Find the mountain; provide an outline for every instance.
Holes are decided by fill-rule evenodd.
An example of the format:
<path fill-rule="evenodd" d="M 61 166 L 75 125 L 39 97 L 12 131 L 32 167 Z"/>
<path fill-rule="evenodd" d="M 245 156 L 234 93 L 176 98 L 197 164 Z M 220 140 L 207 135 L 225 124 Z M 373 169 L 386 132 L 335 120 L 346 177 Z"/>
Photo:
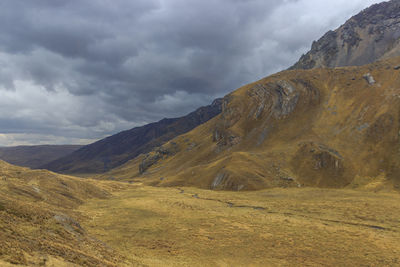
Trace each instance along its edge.
<path fill-rule="evenodd" d="M 110 196 L 109 187 L 98 182 L 57 174 L 44 170 L 34 170 L 16 166 L 0 161 L 0 263 L 2 267 L 6 262 L 20 266 L 73 266 L 112 266 L 122 266 L 118 264 L 122 259 L 117 253 L 87 233 L 80 223 L 84 216 L 75 209 L 89 199 L 104 199 Z"/>
<path fill-rule="evenodd" d="M 221 111 L 221 99 L 215 99 L 212 104 L 198 109 L 190 114 L 179 118 L 165 119 L 143 126 L 124 131 L 83 147 L 76 151 L 55 161 L 45 164 L 40 167 L 62 173 L 99 173 L 107 171 L 120 165 L 137 156 L 142 153 L 146 153 L 179 135 L 189 131 L 219 114 Z"/>
<path fill-rule="evenodd" d="M 73 152 L 82 147 L 83 146 L 77 145 L 38 145 L 36 146 L 26 146 L 4 147 L 0 147 L 0 159 L 15 165 L 26 167 L 35 168 L 39 168 L 40 166 L 48 163 Z"/>
<path fill-rule="evenodd" d="M 151 185 L 164 186 L 192 186 L 210 189 L 237 190 L 252 190 L 277 187 L 301 187 L 305 186 L 339 188 L 361 188 L 375 190 L 386 190 L 392 188 L 400 188 L 400 140 L 399 136 L 400 118 L 400 72 L 400 0 L 373 5 L 354 16 L 338 29 L 327 33 L 318 41 L 313 43 L 312 49 L 287 71 L 281 72 L 241 88 L 223 98 L 222 113 L 208 122 L 154 150 L 98 177 L 140 182 Z"/>
<path fill-rule="evenodd" d="M 192 186 L 211 189 L 238 190 L 251 190 L 276 187 L 301 187 L 305 186 L 339 188 L 365 188 L 378 190 L 400 186 L 400 112 L 400 71 L 397 67 L 400 63 L 400 57 L 396 58 L 359 67 L 347 67 L 331 69 L 294 70 L 281 72 L 243 87 L 224 97 L 222 113 L 210 121 L 154 150 L 104 175 L 103 179 L 110 176 L 123 180 L 141 181 L 147 184 L 161 186 Z"/>
<path fill-rule="evenodd" d="M 299 61 L 290 68 L 293 69 L 307 69 L 325 67 L 356 66 L 368 64 L 383 59 L 400 56 L 400 0 L 392 0 L 392 1 L 375 4 L 349 19 L 346 23 L 334 31 L 330 31 L 317 41 L 313 43 L 310 51 L 301 57 Z"/>

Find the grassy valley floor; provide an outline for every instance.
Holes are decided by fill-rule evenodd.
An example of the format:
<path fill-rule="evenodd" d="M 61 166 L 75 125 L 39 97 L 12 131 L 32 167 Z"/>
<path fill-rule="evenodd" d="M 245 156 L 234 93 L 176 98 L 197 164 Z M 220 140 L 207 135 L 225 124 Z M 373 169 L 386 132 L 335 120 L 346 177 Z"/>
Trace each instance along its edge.
<path fill-rule="evenodd" d="M 251 192 L 233 192 L 211 191 L 192 188 L 167 188 L 132 185 L 121 191 L 115 191 L 110 199 L 91 199 L 78 209 L 86 217 L 81 222 L 82 227 L 92 235 L 123 255 L 129 262 L 151 266 L 400 266 L 400 195 L 396 193 L 377 193 L 362 191 L 302 188 L 298 189 L 274 189 Z"/>

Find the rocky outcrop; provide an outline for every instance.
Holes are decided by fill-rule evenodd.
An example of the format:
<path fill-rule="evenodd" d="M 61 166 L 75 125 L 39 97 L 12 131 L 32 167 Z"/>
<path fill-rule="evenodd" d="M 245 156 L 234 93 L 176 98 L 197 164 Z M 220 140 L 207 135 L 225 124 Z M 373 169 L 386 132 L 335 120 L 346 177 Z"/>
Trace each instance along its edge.
<path fill-rule="evenodd" d="M 299 144 L 299 148 L 296 154 L 292 160 L 293 172 L 299 175 L 298 181 L 301 186 L 335 187 L 340 187 L 348 185 L 351 181 L 352 177 L 346 177 L 345 172 L 344 159 L 339 152 L 322 144 L 317 144 L 313 142 L 308 142 L 306 143 Z"/>
<path fill-rule="evenodd" d="M 217 143 L 218 149 L 222 149 L 223 147 L 236 145 L 240 143 L 240 136 L 230 129 L 233 126 L 240 120 L 241 116 L 241 107 L 229 105 L 229 103 L 233 100 L 233 96 L 229 95 L 224 98 L 222 104 L 222 111 L 212 135 L 213 142 Z"/>
<path fill-rule="evenodd" d="M 366 73 L 368 74 L 363 75 L 363 77 L 368 83 L 368 84 L 372 85 L 375 84 L 375 80 L 371 74 L 370 73 Z"/>
<path fill-rule="evenodd" d="M 358 65 L 363 65 L 374 62 L 378 60 L 396 56 L 400 56 L 400 0 L 393 0 L 371 6 L 350 19 L 343 25 L 334 31 L 330 31 L 317 41 L 313 42 L 311 49 L 307 54 L 303 55 L 297 63 L 293 65 L 290 69 L 307 69 L 325 67 L 333 67 Z"/>
<path fill-rule="evenodd" d="M 145 155 L 144 159 L 142 161 L 139 165 L 139 173 L 142 174 L 146 172 L 151 166 L 157 163 L 160 159 L 164 159 L 174 155 L 179 151 L 179 147 L 178 146 L 175 142 L 171 142 L 161 147 L 156 148 L 155 150 Z"/>
<path fill-rule="evenodd" d="M 294 111 L 298 103 L 300 96 L 304 97 L 304 102 L 312 102 L 310 103 L 318 102 L 319 96 L 319 91 L 308 83 L 299 79 L 291 81 L 281 80 L 273 83 L 269 83 L 265 85 L 257 84 L 250 89 L 248 93 L 255 108 L 251 111 L 249 116 L 257 120 L 262 114 L 267 114 L 275 119 L 280 119 L 284 118 Z"/>
<path fill-rule="evenodd" d="M 300 106 L 313 106 L 319 103 L 319 91 L 309 83 L 299 78 L 294 80 L 279 80 L 265 84 L 258 83 L 249 89 L 246 94 L 249 98 L 250 107 L 252 108 L 245 118 L 256 121 L 263 118 L 264 122 L 264 130 L 259 138 L 261 144 L 267 135 L 270 128 L 274 125 L 273 121 L 285 119 L 298 107 L 300 99 L 302 99 Z M 213 140 L 217 145 L 217 151 L 240 144 L 242 138 L 241 134 L 235 131 L 235 126 L 242 118 L 247 107 L 238 102 L 235 104 L 229 104 L 234 98 L 231 94 L 224 99 L 223 110 L 218 119 L 212 135 Z"/>

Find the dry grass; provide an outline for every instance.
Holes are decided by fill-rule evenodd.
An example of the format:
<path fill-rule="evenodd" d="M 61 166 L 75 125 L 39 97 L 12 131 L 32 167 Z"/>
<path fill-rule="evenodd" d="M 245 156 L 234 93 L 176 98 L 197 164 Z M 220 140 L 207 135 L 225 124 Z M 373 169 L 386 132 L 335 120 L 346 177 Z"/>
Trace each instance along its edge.
<path fill-rule="evenodd" d="M 150 187 L 139 183 L 133 184 L 110 181 L 83 180 L 69 176 L 58 175 L 47 171 L 34 171 L 0 162 L 0 266 L 193 266 L 400 266 L 400 195 L 396 193 L 378 193 L 339 189 L 281 188 L 249 192 L 212 191 L 195 188 Z"/>
<path fill-rule="evenodd" d="M 105 199 L 110 196 L 110 192 L 121 186 L 117 185 L 110 185 L 106 182 L 84 181 L 75 177 L 60 175 L 45 170 L 32 170 L 11 165 L 0 161 L 0 265 L 4 262 L 15 264 L 34 266 L 70 266 L 74 264 L 81 266 L 117 266 L 123 259 L 117 252 L 110 249 L 94 237 L 88 235 L 79 223 L 83 215 L 74 210 L 89 198 Z"/>
<path fill-rule="evenodd" d="M 78 210 L 87 215 L 88 219 L 82 223 L 87 231 L 120 252 L 129 260 L 151 266 L 393 266 L 400 265 L 400 198 L 398 194 L 371 193 L 360 191 L 304 188 L 300 189 L 278 189 L 253 192 L 220 192 L 189 188 L 162 188 L 142 186 L 133 186 L 127 190 L 116 192 L 112 198 L 105 200 L 92 199 Z"/>

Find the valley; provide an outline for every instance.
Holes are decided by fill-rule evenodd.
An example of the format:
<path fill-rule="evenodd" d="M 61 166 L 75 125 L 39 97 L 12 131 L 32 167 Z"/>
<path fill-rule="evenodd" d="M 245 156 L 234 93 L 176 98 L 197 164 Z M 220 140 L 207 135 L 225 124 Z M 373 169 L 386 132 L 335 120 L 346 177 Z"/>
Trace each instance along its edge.
<path fill-rule="evenodd" d="M 395 266 L 400 264 L 400 197 L 398 193 L 378 193 L 362 191 L 306 188 L 298 189 L 277 189 L 252 192 L 219 192 L 190 188 L 163 188 L 138 185 L 130 185 L 123 190 L 114 193 L 111 198 L 102 200 L 92 199 L 78 209 L 86 218 L 81 224 L 88 232 L 118 251 L 129 260 L 148 266 Z"/>
<path fill-rule="evenodd" d="M 191 187 L 166 187 L 148 186 L 140 182 L 133 183 L 76 178 L 39 170 L 31 170 L 0 162 L 0 230 L 0 266 L 254 266 L 368 266 L 395 266 L 400 264 L 400 196 L 398 192 L 373 188 L 358 189 L 280 188 L 238 192 L 207 190 Z"/>
<path fill-rule="evenodd" d="M 260 28 L 270 24 L 270 20 L 254 20 L 238 38 L 224 44 L 221 32 L 211 32 L 220 21 L 220 11 L 211 23 L 189 28 L 189 34 L 179 29 L 171 33 L 153 24 L 145 34 L 136 31 L 152 16 L 158 16 L 157 25 L 169 25 L 163 21 L 164 8 L 152 4 L 140 6 L 138 10 L 150 9 L 146 16 L 132 15 L 124 3 L 119 3 L 121 10 L 111 8 L 101 1 L 99 13 L 112 15 L 110 21 L 128 14 L 122 26 L 97 29 L 91 34 L 86 34 L 86 14 L 78 20 L 87 37 L 78 42 L 69 40 L 75 29 L 67 27 L 66 43 L 59 35 L 46 38 L 47 29 L 36 34 L 53 41 L 42 49 L 51 49 L 51 56 L 41 51 L 10 50 L 16 66 L 23 66 L 22 70 L 0 66 L 0 80 L 14 72 L 22 76 L 3 81 L 6 90 L 0 90 L 5 100 L 0 138 L 5 147 L 0 148 L 0 266 L 92 267 L 175 266 L 400 266 L 400 0 L 392 0 L 370 6 L 312 43 L 311 49 L 289 68 L 265 77 L 249 73 L 272 61 L 268 70 L 284 69 L 279 59 L 302 50 L 301 39 L 291 40 L 291 23 L 267 34 L 278 40 L 276 32 L 286 36 L 280 41 L 261 38 L 249 57 L 246 45 L 247 32 L 266 34 Z M 254 1 L 240 1 L 232 17 L 243 8 L 245 16 L 223 27 L 224 32 L 237 27 L 256 15 Z M 269 11 L 262 18 L 296 10 L 304 1 L 285 1 L 279 4 L 261 4 Z M 262 50 L 270 50 L 269 46 L 282 48 L 287 55 L 260 59 Z M 84 4 L 72 1 L 66 24 Z M 43 55 L 51 64 L 51 78 L 45 78 L 45 64 L 39 60 Z M 162 41 L 151 42 L 151 29 L 162 34 Z M 26 64 L 22 57 L 35 55 L 33 63 Z M 186 17 L 202 14 L 203 9 L 193 10 Z M 311 15 L 305 5 L 301 20 Z M 189 38 L 193 32 L 201 35 L 198 41 Z M 43 2 L 38 11 L 45 11 L 49 4 Z M 219 68 L 224 61 L 235 67 Z M 239 88 L 227 91 L 226 86 L 232 84 Z M 30 65 L 39 67 L 33 72 L 27 71 Z M 184 1 L 169 9 L 180 9 Z M 42 95 L 34 97 L 33 90 L 39 90 Z M 214 98 L 210 105 L 197 107 Z M 182 117 L 189 107 L 195 110 Z M 15 35 L 25 27 L 15 27 Z M 39 49 L 41 45 L 36 44 L 28 49 Z M 55 145 L 40 145 L 46 140 Z M 99 140 L 88 145 L 87 140 Z M 175 42 L 187 43 L 180 47 Z M 24 143 L 31 146 L 13 146 Z"/>

